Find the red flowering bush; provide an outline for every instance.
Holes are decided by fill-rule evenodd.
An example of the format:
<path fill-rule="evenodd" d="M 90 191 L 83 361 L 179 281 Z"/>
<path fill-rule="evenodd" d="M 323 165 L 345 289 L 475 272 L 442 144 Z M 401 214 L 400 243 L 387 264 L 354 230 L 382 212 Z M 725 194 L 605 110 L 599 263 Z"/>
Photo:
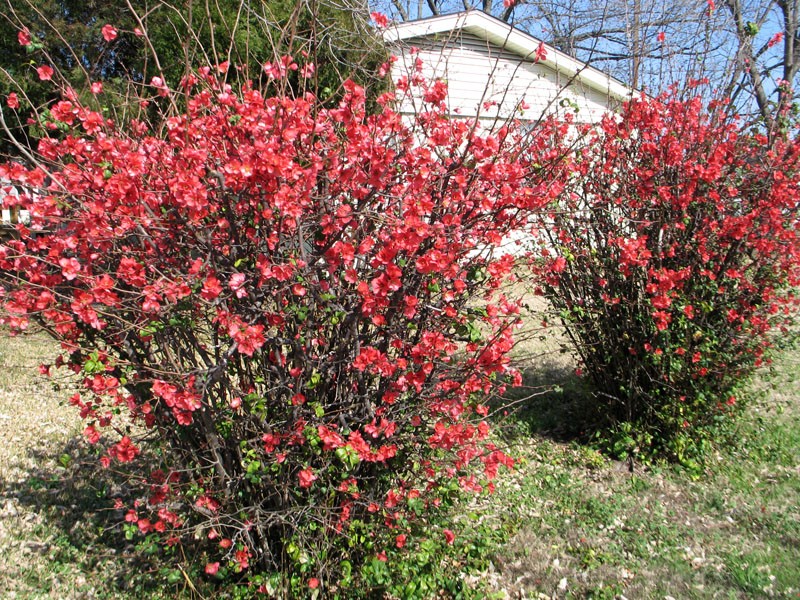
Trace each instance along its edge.
<path fill-rule="evenodd" d="M 634 100 L 618 115 L 607 117 L 577 150 L 575 172 L 551 210 L 537 267 L 543 275 L 544 292 L 558 311 L 595 391 L 596 409 L 602 424 L 612 426 L 611 449 L 618 454 L 663 452 L 681 461 L 691 455 L 710 427 L 741 405 L 737 390 L 750 373 L 764 361 L 772 328 L 783 325 L 800 272 L 798 268 L 798 159 L 800 148 L 795 140 L 778 140 L 770 147 L 763 136 L 739 130 L 735 121 L 726 120 L 715 104 L 706 111 L 698 98 L 686 101 L 664 98 Z"/>
<path fill-rule="evenodd" d="M 550 200 L 541 165 L 549 160 L 546 131 L 534 139 L 535 170 L 519 159 L 509 128 L 483 135 L 471 122 L 446 118 L 441 94 L 428 93 L 427 109 L 410 128 L 392 108 L 393 94 L 380 98 L 381 112 L 367 116 L 363 90 L 350 82 L 340 106 L 325 110 L 314 96 L 266 97 L 249 85 L 238 91 L 218 80 L 217 70 L 205 69 L 181 82 L 180 93 L 158 80 L 151 101 L 186 107 L 167 118 L 162 131 L 135 120 L 122 128 L 68 96 L 49 107 L 34 166 L 4 164 L 0 176 L 22 191 L 18 201 L 31 215 L 30 224 L 18 226 L 19 239 L 0 244 L 3 322 L 18 332 L 34 321 L 63 343 L 57 362 L 82 375 L 83 391 L 69 399 L 86 421 L 86 438 L 107 448 L 101 459 L 106 465 L 127 464 L 138 477 L 142 498 L 126 512 L 127 527 L 175 546 L 190 538 L 206 540 L 199 561 L 208 577 L 240 573 L 275 594 L 297 585 L 330 590 L 352 580 L 349 569 L 364 559 L 383 555 L 383 542 L 402 548 L 413 524 L 459 491 L 481 491 L 510 459 L 488 440 L 486 398 L 517 376 L 507 362 L 520 306 L 497 291 L 514 261 L 494 248 Z M 154 472 L 135 471 L 147 453 L 160 463 Z M 273 70 L 276 78 L 297 67 L 288 59 Z M 424 83 L 417 77 L 399 84 L 400 91 Z M 283 574 L 266 583 L 258 573 Z"/>

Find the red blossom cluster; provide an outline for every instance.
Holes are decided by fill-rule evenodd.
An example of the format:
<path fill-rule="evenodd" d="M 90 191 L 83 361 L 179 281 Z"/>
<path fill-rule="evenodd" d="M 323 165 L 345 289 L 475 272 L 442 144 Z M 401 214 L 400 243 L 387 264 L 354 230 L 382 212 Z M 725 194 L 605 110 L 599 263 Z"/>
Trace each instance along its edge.
<path fill-rule="evenodd" d="M 154 513 L 181 505 L 180 518 L 154 520 L 128 513 L 143 532 L 154 522 L 165 524 L 165 538 L 174 544 L 186 523 L 198 524 L 223 541 L 209 551 L 206 573 L 286 564 L 287 527 L 304 547 L 316 547 L 357 518 L 383 521 L 390 531 L 412 514 L 399 499 L 415 499 L 431 509 L 441 504 L 440 480 L 456 477 L 466 489 L 481 490 L 510 459 L 488 441 L 485 399 L 519 376 L 508 365 L 520 304 L 497 291 L 515 263 L 496 248 L 510 231 L 528 226 L 531 215 L 549 202 L 556 189 L 545 182 L 543 166 L 556 159 L 548 140 L 562 131 L 548 122 L 523 155 L 511 126 L 488 134 L 465 120 L 452 120 L 444 114 L 445 89 L 441 81 L 428 85 L 418 76 L 400 88 L 422 86 L 427 109 L 411 127 L 391 108 L 394 95 L 380 97 L 378 114 L 367 116 L 364 90 L 349 82 L 340 105 L 325 109 L 312 95 L 267 96 L 249 84 L 237 91 L 217 78 L 228 66 L 189 75 L 174 88 L 155 80 L 165 106 L 183 106 L 155 130 L 144 122 L 113 123 L 70 97 L 53 103 L 38 150 L 39 165 L 0 164 L 0 177 L 21 189 L 20 203 L 31 213 L 30 224 L 18 226 L 18 238 L 0 244 L 2 323 L 19 332 L 35 321 L 62 342 L 65 354 L 58 360 L 84 376 L 84 390 L 71 400 L 87 422 L 86 435 L 94 444 L 133 421 L 151 432 L 141 443 L 160 446 L 169 477 L 158 479 L 146 509 Z M 135 462 L 141 454 L 132 434 L 111 443 L 105 461 Z M 272 78 L 283 78 L 300 67 L 290 58 L 265 67 Z M 118 31 L 106 25 L 102 36 L 113 42 Z"/>
<path fill-rule="evenodd" d="M 769 140 L 763 135 L 741 130 L 740 124 L 725 115 L 725 104 L 713 103 L 706 109 L 699 98 L 683 101 L 668 96 L 658 99 L 641 98 L 630 102 L 620 115 L 608 116 L 598 128 L 589 130 L 575 157 L 575 172 L 550 213 L 545 245 L 536 266 L 546 293 L 560 313 L 590 378 L 601 392 L 598 421 L 635 422 L 646 443 L 661 451 L 673 436 L 695 435 L 730 410 L 725 400 L 761 362 L 771 340 L 769 331 L 782 325 L 794 300 L 793 289 L 800 281 L 800 235 L 799 226 L 800 144 L 792 138 Z"/>

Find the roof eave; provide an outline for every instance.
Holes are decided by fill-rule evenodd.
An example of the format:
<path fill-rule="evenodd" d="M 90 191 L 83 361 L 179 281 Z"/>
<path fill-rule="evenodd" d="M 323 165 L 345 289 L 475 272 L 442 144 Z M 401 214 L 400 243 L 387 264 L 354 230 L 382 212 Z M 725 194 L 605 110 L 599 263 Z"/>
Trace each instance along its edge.
<path fill-rule="evenodd" d="M 384 42 L 395 43 L 414 38 L 434 35 L 461 29 L 517 55 L 523 60 L 534 61 L 540 40 L 480 11 L 472 10 L 464 12 L 393 24 L 383 30 Z M 561 75 L 609 96 L 618 101 L 627 101 L 634 95 L 635 91 L 605 73 L 587 65 L 544 43 L 546 58 L 538 62 L 549 67 Z"/>

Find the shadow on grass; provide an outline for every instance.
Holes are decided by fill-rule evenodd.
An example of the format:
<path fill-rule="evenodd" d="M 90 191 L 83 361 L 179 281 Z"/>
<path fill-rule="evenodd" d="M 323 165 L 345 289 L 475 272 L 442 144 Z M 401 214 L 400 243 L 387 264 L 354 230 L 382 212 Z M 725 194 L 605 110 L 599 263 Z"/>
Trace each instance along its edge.
<path fill-rule="evenodd" d="M 131 507 L 135 499 L 132 489 L 124 483 L 125 474 L 101 467 L 98 460 L 100 448 L 88 444 L 81 438 L 72 438 L 59 449 L 51 451 L 30 450 L 27 456 L 29 464 L 42 465 L 30 469 L 23 481 L 7 481 L 0 479 L 0 491 L 5 502 L 15 504 L 15 516 L 23 522 L 37 522 L 34 528 L 22 526 L 22 536 L 42 539 L 46 541 L 20 541 L 21 553 L 33 561 L 46 561 L 45 571 L 68 573 L 67 577 L 83 576 L 88 580 L 89 596 L 81 589 L 71 589 L 69 596 L 104 598 L 178 597 L 178 590 L 168 591 L 154 559 L 151 563 L 134 545 L 142 539 L 138 536 L 127 540 L 122 528 L 126 508 L 114 508 L 118 498 L 125 507 Z"/>
<path fill-rule="evenodd" d="M 562 361 L 545 359 L 537 362 L 536 366 L 522 369 L 522 386 L 507 389 L 504 396 L 498 399 L 493 407 L 496 415 L 502 415 L 496 425 L 511 439 L 523 436 L 537 435 L 561 442 L 586 442 L 598 428 L 598 423 L 602 423 L 602 416 L 599 412 L 590 387 L 575 371 L 573 366 Z"/>

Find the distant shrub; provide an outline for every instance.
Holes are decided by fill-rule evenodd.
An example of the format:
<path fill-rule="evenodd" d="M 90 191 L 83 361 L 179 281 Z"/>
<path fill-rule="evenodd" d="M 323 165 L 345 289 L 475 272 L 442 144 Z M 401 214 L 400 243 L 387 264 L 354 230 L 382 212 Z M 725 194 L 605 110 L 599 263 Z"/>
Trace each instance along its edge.
<path fill-rule="evenodd" d="M 588 378 L 593 382 L 595 406 L 606 447 L 619 456 L 660 454 L 688 462 L 719 423 L 742 407 L 740 389 L 754 369 L 765 362 L 773 330 L 785 326 L 794 302 L 793 288 L 798 283 L 798 179 L 798 142 L 779 139 L 769 146 L 764 136 L 740 130 L 735 121 L 724 119 L 718 104 L 705 109 L 700 100 L 665 99 L 638 99 L 628 103 L 619 115 L 608 116 L 577 148 L 574 174 L 552 207 L 542 237 L 544 242 L 534 267 L 541 276 L 542 290 L 560 315 Z"/>

